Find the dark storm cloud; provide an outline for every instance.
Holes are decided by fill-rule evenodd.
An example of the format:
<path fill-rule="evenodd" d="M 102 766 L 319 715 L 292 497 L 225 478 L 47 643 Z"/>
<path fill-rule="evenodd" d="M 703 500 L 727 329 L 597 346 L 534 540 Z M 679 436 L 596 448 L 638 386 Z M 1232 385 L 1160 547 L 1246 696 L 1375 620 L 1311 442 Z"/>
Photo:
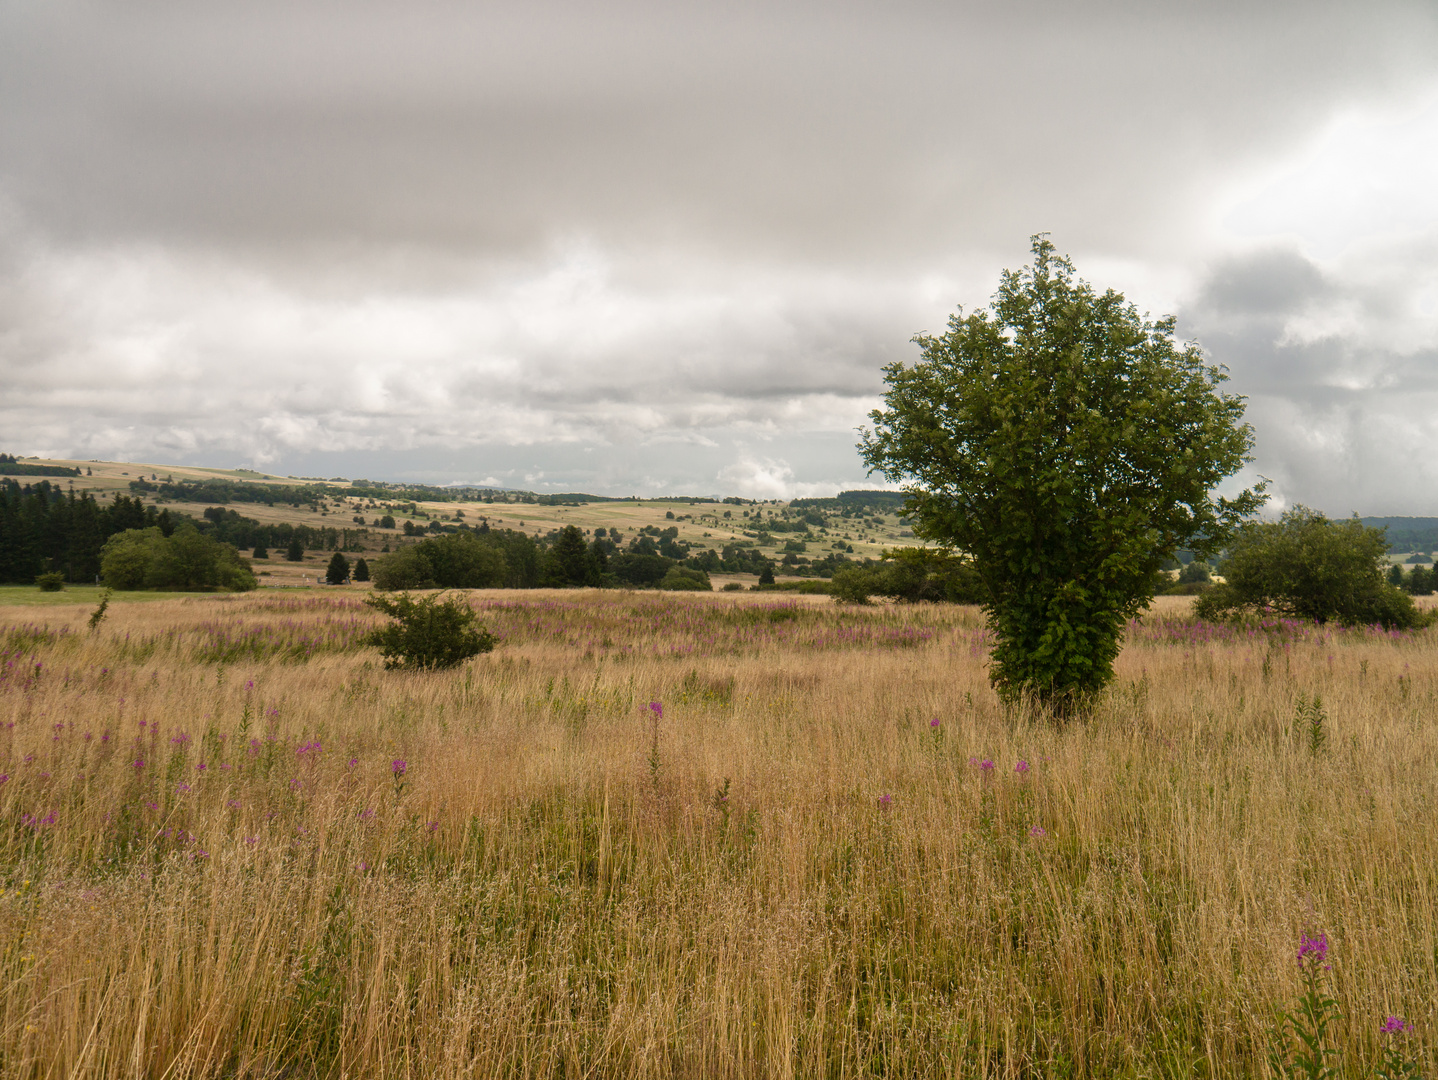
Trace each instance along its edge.
<path fill-rule="evenodd" d="M 988 299 L 1000 267 L 1022 262 L 1029 233 L 1048 228 L 1081 268 L 1113 266 L 1134 300 L 1213 254 L 1211 194 L 1234 176 L 1289 153 L 1341 105 L 1400 93 L 1434 73 L 1435 15 L 1426 4 L 1304 4 L 598 3 L 16 3 L 0 6 L 0 425 L 20 452 L 274 462 L 314 455 L 426 454 L 437 469 L 459 450 L 473 472 L 486 452 L 513 475 L 572 471 L 624 490 L 705 476 L 766 490 L 859 479 L 852 434 L 879 392 L 881 364 L 913 355 L 908 336 Z M 1276 250 L 1256 262 L 1220 265 L 1192 309 L 1261 385 L 1328 386 L 1378 346 L 1337 330 L 1324 345 L 1296 315 L 1327 298 L 1377 317 L 1381 296 Z M 826 468 L 804 446 L 842 456 Z"/>

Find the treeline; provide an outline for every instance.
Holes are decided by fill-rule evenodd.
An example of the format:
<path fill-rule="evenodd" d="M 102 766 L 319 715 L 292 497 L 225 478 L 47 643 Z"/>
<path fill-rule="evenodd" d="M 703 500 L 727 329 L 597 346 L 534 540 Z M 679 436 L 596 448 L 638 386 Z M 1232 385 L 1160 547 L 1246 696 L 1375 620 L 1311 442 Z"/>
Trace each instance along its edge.
<path fill-rule="evenodd" d="M 0 452 L 0 475 L 7 475 L 71 477 L 81 475 L 79 468 L 21 462 L 13 455 Z"/>
<path fill-rule="evenodd" d="M 587 544 L 578 528 L 570 526 L 537 540 L 517 530 L 481 528 L 439 535 L 406 546 L 378 561 L 371 572 L 376 588 L 386 590 L 436 588 L 556 588 L 586 586 L 597 587 L 627 585 L 677 589 L 711 589 L 706 573 L 654 553 L 613 552 L 612 545 L 599 538 Z"/>
<path fill-rule="evenodd" d="M 147 505 L 139 498 L 117 493 L 111 502 L 103 503 L 87 492 L 66 491 L 46 480 L 22 486 L 18 481 L 0 478 L 0 583 L 29 583 L 42 573 L 58 572 L 69 582 L 94 581 L 102 572 L 102 548 L 111 537 L 129 530 L 158 529 L 160 536 L 168 540 L 179 526 L 187 523 L 209 539 L 244 550 L 258 546 L 286 548 L 297 542 L 308 551 L 364 550 L 359 541 L 368 535 L 368 530 L 288 524 L 263 524 L 222 507 L 210 507 L 199 520 L 175 510 Z"/>
<path fill-rule="evenodd" d="M 1360 519 L 1362 526 L 1386 529 L 1385 537 L 1389 551 L 1406 552 L 1429 552 L 1438 551 L 1438 518 L 1426 517 L 1365 517 Z"/>
<path fill-rule="evenodd" d="M 288 548 L 296 541 L 306 551 L 365 551 L 362 541 L 370 537 L 369 529 L 282 523 L 261 523 L 224 507 L 208 507 L 202 514 L 207 525 L 199 525 L 202 532 L 211 532 L 217 539 L 241 549 L 263 548 Z"/>
<path fill-rule="evenodd" d="M 46 480 L 22 487 L 16 480 L 0 479 L 0 582 L 29 583 L 42 573 L 59 572 L 70 582 L 93 581 L 101 571 L 101 551 L 106 539 L 130 529 L 159 528 L 164 535 L 170 535 L 183 516 L 145 506 L 140 499 L 117 494 L 111 503 L 101 504 L 87 492 L 65 491 Z"/>

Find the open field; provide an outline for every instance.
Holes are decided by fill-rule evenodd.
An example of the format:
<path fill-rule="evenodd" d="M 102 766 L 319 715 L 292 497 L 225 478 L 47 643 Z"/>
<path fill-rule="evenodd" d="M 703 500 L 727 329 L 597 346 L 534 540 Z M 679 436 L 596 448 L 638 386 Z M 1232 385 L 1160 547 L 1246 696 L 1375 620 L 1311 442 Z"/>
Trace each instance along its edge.
<path fill-rule="evenodd" d="M 1337 1035 L 1354 1066 L 1372 1061 L 1385 1015 L 1406 1015 L 1428 1069 L 1438 1025 L 1438 686 L 1433 630 L 1407 635 L 1288 628 L 1268 636 L 1188 626 L 1185 600 L 1162 601 L 1131 634 L 1115 688 L 1094 717 L 1061 731 L 1000 709 L 984 680 L 984 633 L 975 609 L 927 605 L 844 610 L 821 599 L 574 592 L 473 594 L 502 645 L 452 674 L 387 673 L 354 639 L 374 618 L 351 594 L 256 594 L 113 605 L 98 633 L 87 632 L 88 604 L 0 608 L 0 1075 L 19 1076 L 721 1076 L 1261 1076 L 1265 1030 L 1300 986 L 1293 957 L 1300 931 L 1325 929 L 1346 1018 Z M 1325 742 L 1296 720 L 1301 695 L 1322 695 Z"/>

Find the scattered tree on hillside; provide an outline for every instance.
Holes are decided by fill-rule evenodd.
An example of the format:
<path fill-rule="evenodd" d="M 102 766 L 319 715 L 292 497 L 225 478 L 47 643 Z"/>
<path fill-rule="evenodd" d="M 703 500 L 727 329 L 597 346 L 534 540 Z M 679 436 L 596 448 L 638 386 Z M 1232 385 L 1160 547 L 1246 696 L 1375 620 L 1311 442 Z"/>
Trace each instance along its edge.
<path fill-rule="evenodd" d="M 269 554 L 265 545 L 257 543 L 252 550 L 251 559 L 269 559 Z"/>
<path fill-rule="evenodd" d="M 861 451 L 870 468 L 906 485 L 905 511 L 916 535 L 969 555 L 988 592 L 987 609 L 996 640 L 989 677 L 1006 700 L 1031 695 L 1062 716 L 1109 682 L 1125 624 L 1151 597 L 1159 566 L 1181 546 L 1209 555 L 1264 501 L 1259 487 L 1230 500 L 1212 497 L 1213 487 L 1246 462 L 1252 433 L 1242 421 L 1244 399 L 1219 392 L 1227 375 L 1206 363 L 1197 345 L 1175 343 L 1173 318 L 1150 322 L 1114 291 L 1097 294 L 1042 235 L 1032 238 L 1033 265 L 1004 273 L 990 309 L 952 317 L 945 335 L 919 335 L 920 362 L 887 365 L 885 408 L 871 413 L 875 428 L 862 434 Z"/>
<path fill-rule="evenodd" d="M 1194 612 L 1205 618 L 1221 618 L 1237 612 L 1267 610 L 1286 616 L 1309 619 L 1321 624 L 1333 620 L 1345 625 L 1378 624 L 1391 628 L 1408 628 L 1425 622 L 1408 595 L 1384 580 L 1382 564 L 1388 545 L 1382 529 L 1363 526 L 1357 517 L 1333 522 L 1321 513 L 1296 505 L 1277 522 L 1249 523 L 1239 533 L 1221 569 L 1225 581 L 1199 597 Z"/>
<path fill-rule="evenodd" d="M 356 582 L 367 582 L 371 579 L 368 564 L 364 558 L 360 558 L 356 560 L 353 572 L 353 580 Z"/>
<path fill-rule="evenodd" d="M 300 539 L 294 538 L 288 545 L 285 556 L 288 561 L 297 562 L 302 561 L 304 557 L 304 547 Z"/>

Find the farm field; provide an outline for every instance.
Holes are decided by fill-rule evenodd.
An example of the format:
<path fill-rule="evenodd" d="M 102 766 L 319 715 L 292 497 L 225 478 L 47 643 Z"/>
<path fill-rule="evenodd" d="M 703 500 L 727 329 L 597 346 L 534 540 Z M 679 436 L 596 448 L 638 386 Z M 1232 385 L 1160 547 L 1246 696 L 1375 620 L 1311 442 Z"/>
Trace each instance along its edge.
<path fill-rule="evenodd" d="M 1354 1075 L 1377 1059 L 1385 1016 L 1412 1022 L 1409 1050 L 1431 1071 L 1438 1020 L 1438 629 L 1406 634 L 1282 624 L 1249 632 L 1192 623 L 1187 598 L 1162 598 L 1130 631 L 1115 685 L 1091 718 L 1062 728 L 999 705 L 985 680 L 986 636 L 978 609 L 946 605 L 840 607 L 823 598 L 570 591 L 468 593 L 501 646 L 444 674 L 388 672 L 357 639 L 378 617 L 345 590 L 117 601 L 92 633 L 93 598 L 76 590 L 42 606 L 0 605 L 0 1076 L 759 1077 L 963 1076 L 1222 1077 L 1263 1075 L 1267 1032 L 1302 987 L 1295 956 L 1301 932 L 1328 934 L 1330 982 L 1346 1013 L 1334 1032 Z"/>

